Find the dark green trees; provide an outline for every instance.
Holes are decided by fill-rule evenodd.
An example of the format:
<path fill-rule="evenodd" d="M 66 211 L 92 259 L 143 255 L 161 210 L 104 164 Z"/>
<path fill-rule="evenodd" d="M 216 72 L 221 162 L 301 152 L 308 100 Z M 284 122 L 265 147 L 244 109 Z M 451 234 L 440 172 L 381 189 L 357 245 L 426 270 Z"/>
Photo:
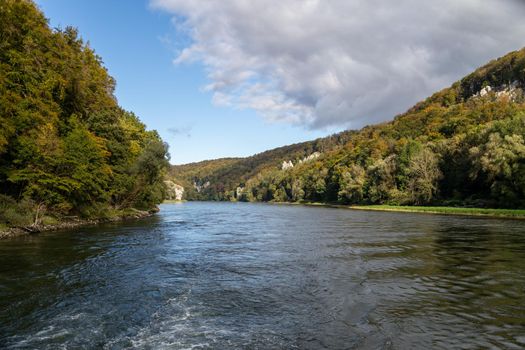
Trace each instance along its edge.
<path fill-rule="evenodd" d="M 525 206 L 525 114 L 520 114 L 514 118 L 502 121 L 489 125 L 471 136 L 471 142 L 476 143 L 468 149 L 471 166 L 469 175 L 472 181 L 479 181 L 488 189 L 491 198 L 501 206 Z"/>

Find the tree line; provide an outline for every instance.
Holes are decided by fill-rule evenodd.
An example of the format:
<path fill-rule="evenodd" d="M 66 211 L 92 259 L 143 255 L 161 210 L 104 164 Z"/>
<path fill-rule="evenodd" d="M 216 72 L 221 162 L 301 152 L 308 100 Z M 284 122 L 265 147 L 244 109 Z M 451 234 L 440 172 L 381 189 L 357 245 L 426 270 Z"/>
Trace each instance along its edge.
<path fill-rule="evenodd" d="M 128 208 L 151 209 L 164 197 L 163 177 L 169 164 L 167 146 L 155 131 L 148 131 L 137 116 L 119 106 L 114 95 L 115 81 L 108 73 L 100 57 L 81 39 L 76 28 L 51 29 L 46 18 L 33 2 L 28 0 L 1 0 L 0 6 L 0 225 L 21 225 L 35 219 L 37 213 L 52 213 L 55 217 L 75 215 L 86 217 L 97 217 L 105 215 L 109 209 L 118 210 Z"/>
<path fill-rule="evenodd" d="M 521 49 L 491 62 L 451 86 L 435 94 L 389 122 L 366 127 L 358 131 L 347 131 L 324 139 L 267 152 L 255 167 L 248 167 L 262 155 L 237 160 L 233 163 L 208 171 L 197 164 L 171 170 L 172 175 L 189 186 L 195 182 L 210 181 L 210 187 L 198 193 L 190 189 L 187 194 L 188 199 L 298 202 L 302 201 L 350 204 L 448 205 L 525 208 L 525 101 L 523 89 L 525 85 L 525 50 Z M 307 162 L 297 161 L 315 151 L 323 152 L 321 157 Z M 231 170 L 238 168 L 240 163 L 250 169 L 239 175 Z M 291 160 L 295 167 L 283 170 L 280 163 Z"/>

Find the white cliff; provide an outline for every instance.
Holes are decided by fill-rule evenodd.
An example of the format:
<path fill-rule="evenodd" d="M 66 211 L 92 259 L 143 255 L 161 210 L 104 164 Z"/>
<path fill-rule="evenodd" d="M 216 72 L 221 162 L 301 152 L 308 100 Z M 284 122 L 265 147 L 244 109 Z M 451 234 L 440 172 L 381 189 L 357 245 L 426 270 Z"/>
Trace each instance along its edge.
<path fill-rule="evenodd" d="M 285 170 L 293 168 L 294 166 L 291 160 L 290 161 L 286 162 L 288 161 L 283 161 L 282 166 L 282 170 Z"/>
<path fill-rule="evenodd" d="M 482 88 L 474 97 L 484 97 L 492 93 L 495 97 L 499 99 L 503 98 L 507 98 L 511 100 L 515 100 L 521 96 L 523 96 L 523 90 L 520 86 L 519 81 L 514 81 L 514 82 L 497 87 L 493 87 L 488 85 Z"/>
<path fill-rule="evenodd" d="M 183 198 L 184 192 L 184 188 L 170 180 L 167 180 L 163 182 L 166 186 L 166 193 L 167 199 L 181 201 Z"/>
<path fill-rule="evenodd" d="M 307 162 L 318 158 L 322 155 L 321 154 L 320 152 L 315 152 L 313 153 L 299 161 L 299 163 Z"/>

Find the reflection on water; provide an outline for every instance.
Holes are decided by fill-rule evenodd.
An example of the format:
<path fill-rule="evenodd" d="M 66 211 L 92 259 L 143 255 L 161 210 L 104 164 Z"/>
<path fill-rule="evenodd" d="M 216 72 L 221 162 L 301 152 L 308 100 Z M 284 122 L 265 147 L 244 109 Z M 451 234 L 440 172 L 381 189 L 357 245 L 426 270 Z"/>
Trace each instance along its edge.
<path fill-rule="evenodd" d="M 229 349 L 335 349 L 491 348 L 520 349 L 525 347 L 525 230 L 524 222 L 473 218 L 355 211 L 294 206 L 234 203 L 185 203 L 165 206 L 157 217 L 132 222 L 44 234 L 0 242 L 0 348 L 54 349 L 58 348 Z"/>

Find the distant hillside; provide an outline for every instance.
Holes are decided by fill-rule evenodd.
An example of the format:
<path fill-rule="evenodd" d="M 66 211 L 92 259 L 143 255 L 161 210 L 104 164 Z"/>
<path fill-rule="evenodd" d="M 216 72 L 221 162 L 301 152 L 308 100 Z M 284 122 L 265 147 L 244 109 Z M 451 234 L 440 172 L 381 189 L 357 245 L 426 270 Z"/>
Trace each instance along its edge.
<path fill-rule="evenodd" d="M 238 186 L 243 186 L 251 178 L 270 169 L 280 169 L 284 160 L 296 162 L 315 152 L 323 153 L 332 150 L 345 144 L 355 132 L 351 131 L 345 131 L 328 137 L 306 142 L 281 147 L 244 158 L 225 158 L 181 165 L 171 166 L 170 177 L 185 188 L 185 198 L 189 200 L 232 200 L 232 194 Z"/>
<path fill-rule="evenodd" d="M 366 127 L 358 131 L 348 131 L 313 141 L 274 149 L 248 158 L 212 161 L 172 167 L 170 174 L 187 188 L 186 199 L 270 201 L 313 201 L 349 203 L 427 204 L 432 203 L 485 206 L 520 207 L 525 206 L 525 100 L 524 96 L 525 78 L 525 48 L 490 62 L 451 86 L 436 93 L 397 117 L 393 121 Z M 319 151 L 320 157 L 302 162 L 299 161 Z"/>

